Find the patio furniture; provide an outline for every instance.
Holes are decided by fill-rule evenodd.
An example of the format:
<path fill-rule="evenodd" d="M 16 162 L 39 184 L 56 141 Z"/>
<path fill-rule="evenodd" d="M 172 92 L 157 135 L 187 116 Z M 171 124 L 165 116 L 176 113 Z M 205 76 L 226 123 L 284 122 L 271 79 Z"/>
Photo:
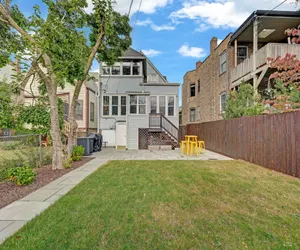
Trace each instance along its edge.
<path fill-rule="evenodd" d="M 197 144 L 198 142 L 198 147 L 200 150 L 201 151 L 205 152 L 205 142 L 203 141 L 198 141 Z"/>
<path fill-rule="evenodd" d="M 197 143 L 197 140 L 198 136 L 190 135 L 186 136 L 185 135 L 185 140 L 187 145 L 186 148 L 185 152 L 187 156 L 188 154 L 189 156 L 191 145 L 192 141 L 193 142 Z"/>
<path fill-rule="evenodd" d="M 180 151 L 182 155 L 185 151 L 187 147 L 187 141 L 181 141 L 180 144 Z"/>

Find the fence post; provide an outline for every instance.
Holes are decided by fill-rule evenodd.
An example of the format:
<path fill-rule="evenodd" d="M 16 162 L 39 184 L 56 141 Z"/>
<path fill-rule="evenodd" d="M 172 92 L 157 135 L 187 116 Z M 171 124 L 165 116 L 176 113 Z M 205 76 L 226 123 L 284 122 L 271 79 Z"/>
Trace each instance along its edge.
<path fill-rule="evenodd" d="M 40 161 L 40 165 L 41 167 L 43 163 L 43 159 L 42 144 L 42 137 L 40 133 L 39 138 L 39 149 L 40 147 L 39 153 Z"/>

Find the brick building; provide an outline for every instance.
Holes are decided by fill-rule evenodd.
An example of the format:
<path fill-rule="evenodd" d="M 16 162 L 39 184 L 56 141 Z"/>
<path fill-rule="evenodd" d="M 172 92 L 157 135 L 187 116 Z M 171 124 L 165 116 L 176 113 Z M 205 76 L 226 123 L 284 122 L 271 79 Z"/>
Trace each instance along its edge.
<path fill-rule="evenodd" d="M 286 35 L 285 30 L 292 28 L 298 27 L 300 22 L 300 12 L 296 11 L 273 11 L 257 10 L 250 15 L 245 21 L 233 34 L 231 33 L 218 45 L 218 41 L 216 37 L 212 38 L 210 44 L 210 55 L 202 62 L 197 62 L 195 69 L 186 73 L 184 77 L 184 82 L 182 86 L 182 121 L 181 125 L 185 125 L 189 123 L 198 123 L 218 120 L 222 119 L 222 114 L 228 92 L 233 89 L 238 89 L 240 84 L 244 82 L 250 83 L 256 92 L 263 96 L 266 89 L 272 87 L 269 77 L 272 72 L 268 59 L 269 58 L 285 57 L 287 53 L 295 55 L 300 59 L 300 45 L 295 43 L 291 38 Z"/>
<path fill-rule="evenodd" d="M 210 42 L 210 55 L 202 62 L 197 62 L 195 69 L 186 73 L 184 77 L 184 82 L 182 86 L 182 124 L 184 125 L 195 122 L 197 123 L 222 119 L 222 100 L 224 102 L 229 86 L 229 69 L 234 68 L 234 49 L 229 47 L 231 35 L 230 33 L 218 46 L 218 38 L 213 37 Z"/>

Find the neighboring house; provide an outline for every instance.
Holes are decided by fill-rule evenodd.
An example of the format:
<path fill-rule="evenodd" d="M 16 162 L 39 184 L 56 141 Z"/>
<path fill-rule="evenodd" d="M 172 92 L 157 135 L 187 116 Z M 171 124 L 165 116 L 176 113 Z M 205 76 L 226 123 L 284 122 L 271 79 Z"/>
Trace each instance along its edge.
<path fill-rule="evenodd" d="M 130 48 L 119 58 L 119 61 L 112 66 L 108 66 L 104 63 L 100 63 L 100 106 L 101 108 L 99 121 L 104 140 L 111 146 L 116 146 L 117 148 L 140 149 L 146 149 L 152 145 L 170 145 L 175 146 L 178 142 L 179 114 L 178 105 L 179 101 L 178 98 L 179 84 L 175 83 L 169 83 L 166 79 L 143 53 L 134 50 Z"/>
<path fill-rule="evenodd" d="M 0 81 L 2 82 L 11 83 L 13 81 L 12 76 L 15 75 L 16 75 L 16 71 L 15 71 L 13 66 L 9 64 L 1 68 L 0 69 Z"/>
<path fill-rule="evenodd" d="M 269 11 L 257 10 L 232 34 L 230 34 L 217 46 L 217 38 L 212 39 L 210 45 L 210 55 L 202 62 L 197 62 L 196 69 L 186 73 L 184 77 L 184 83 L 182 86 L 182 115 L 183 125 L 188 123 L 212 121 L 222 119 L 222 114 L 226 101 L 227 93 L 234 88 L 238 89 L 238 86 L 244 81 L 253 85 L 255 91 L 262 93 L 268 86 L 268 77 L 272 71 L 269 66 L 267 58 L 271 58 L 284 57 L 287 53 L 295 55 L 300 58 L 300 45 L 294 44 L 289 44 L 284 30 L 291 28 L 298 27 L 300 23 L 300 12 L 288 11 Z"/>
<path fill-rule="evenodd" d="M 78 136 L 85 136 L 91 132 L 97 132 L 98 120 L 99 107 L 98 96 L 98 88 L 99 74 L 95 72 L 90 72 L 91 80 L 83 83 L 79 96 L 77 105 L 76 110 L 76 121 L 78 125 Z M 74 90 L 74 86 L 68 83 L 66 83 L 64 88 L 58 88 L 57 92 L 57 96 L 63 100 L 64 104 L 64 117 L 66 121 L 68 121 L 69 115 L 69 110 L 73 96 Z M 35 99 L 39 94 L 38 88 L 39 84 L 35 82 L 31 85 L 30 80 L 25 89 L 25 103 L 29 104 L 33 104 Z"/>

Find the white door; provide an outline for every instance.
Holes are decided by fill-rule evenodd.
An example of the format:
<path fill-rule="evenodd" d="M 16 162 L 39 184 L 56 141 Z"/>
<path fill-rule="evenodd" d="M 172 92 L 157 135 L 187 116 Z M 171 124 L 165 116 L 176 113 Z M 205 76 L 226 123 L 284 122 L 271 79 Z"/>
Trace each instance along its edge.
<path fill-rule="evenodd" d="M 126 148 L 127 146 L 127 138 L 126 136 L 127 132 L 127 128 L 126 123 L 117 123 L 116 126 L 116 148 Z"/>

